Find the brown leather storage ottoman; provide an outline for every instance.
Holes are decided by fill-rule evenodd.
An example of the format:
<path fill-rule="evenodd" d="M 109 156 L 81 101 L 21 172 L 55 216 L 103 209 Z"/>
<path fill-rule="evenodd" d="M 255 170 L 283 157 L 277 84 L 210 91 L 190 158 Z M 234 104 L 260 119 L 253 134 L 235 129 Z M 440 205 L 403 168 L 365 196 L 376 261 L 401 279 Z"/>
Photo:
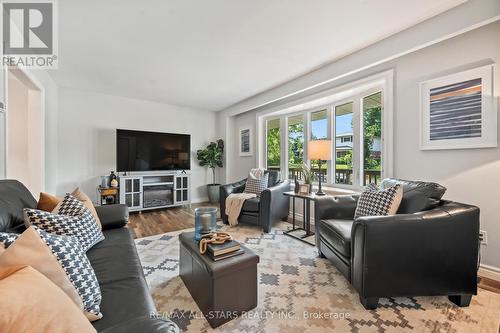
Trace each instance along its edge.
<path fill-rule="evenodd" d="M 210 325 L 215 328 L 235 318 L 243 312 L 255 308 L 257 304 L 257 265 L 260 257 L 246 247 L 241 245 L 246 252 L 240 255 L 215 262 L 206 254 L 202 256 L 199 252 L 198 243 L 194 239 L 194 231 L 179 234 L 180 246 L 180 276 Z"/>

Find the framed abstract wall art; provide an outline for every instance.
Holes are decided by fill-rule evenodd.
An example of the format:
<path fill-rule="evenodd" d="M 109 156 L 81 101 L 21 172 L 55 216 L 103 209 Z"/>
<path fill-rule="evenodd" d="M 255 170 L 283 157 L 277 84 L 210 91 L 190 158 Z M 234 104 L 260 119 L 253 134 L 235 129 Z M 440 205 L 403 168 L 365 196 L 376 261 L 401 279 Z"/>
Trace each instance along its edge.
<path fill-rule="evenodd" d="M 495 93 L 495 65 L 487 65 L 434 79 L 420 83 L 420 150 L 480 148 L 497 147 L 497 106 Z"/>
<path fill-rule="evenodd" d="M 251 128 L 245 128 L 239 130 L 239 156 L 252 156 L 252 132 Z"/>

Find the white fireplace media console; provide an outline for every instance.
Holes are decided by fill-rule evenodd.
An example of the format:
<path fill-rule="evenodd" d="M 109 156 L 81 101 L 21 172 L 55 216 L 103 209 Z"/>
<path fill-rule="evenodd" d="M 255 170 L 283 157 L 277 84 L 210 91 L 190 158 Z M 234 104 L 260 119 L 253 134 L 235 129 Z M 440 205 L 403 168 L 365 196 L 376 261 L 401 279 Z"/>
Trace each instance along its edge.
<path fill-rule="evenodd" d="M 171 174 L 161 174 L 135 175 L 119 176 L 120 198 L 120 203 L 128 206 L 130 211 L 140 211 L 152 209 L 165 208 L 190 204 L 190 175 L 186 173 L 175 173 Z"/>

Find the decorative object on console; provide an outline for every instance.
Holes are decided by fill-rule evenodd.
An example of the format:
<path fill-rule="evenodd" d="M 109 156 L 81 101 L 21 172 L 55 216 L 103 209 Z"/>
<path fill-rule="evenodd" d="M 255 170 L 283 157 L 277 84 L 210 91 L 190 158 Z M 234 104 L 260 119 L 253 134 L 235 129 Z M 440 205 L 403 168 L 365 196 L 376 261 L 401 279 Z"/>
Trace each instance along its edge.
<path fill-rule="evenodd" d="M 253 155 L 252 146 L 252 129 L 250 128 L 244 128 L 239 130 L 239 156 L 245 156 L 243 157 L 251 156 Z"/>
<path fill-rule="evenodd" d="M 360 195 L 357 205 L 354 218 L 366 216 L 387 216 L 396 214 L 400 205 L 403 195 L 403 187 L 399 184 L 395 184 L 395 185 L 385 189 L 379 189 L 375 186 L 371 185 L 364 191 Z"/>
<path fill-rule="evenodd" d="M 109 186 L 112 187 L 118 187 L 119 184 L 118 183 L 117 177 L 115 173 L 113 172 L 115 171 L 111 171 L 109 178 L 110 180 Z"/>
<path fill-rule="evenodd" d="M 197 157 L 200 166 L 206 166 L 212 170 L 212 184 L 208 184 L 207 186 L 209 201 L 213 203 L 218 202 L 219 200 L 220 184 L 216 184 L 216 171 L 215 173 L 217 167 L 222 168 L 223 166 L 223 161 L 224 143 L 222 139 L 219 139 L 215 142 L 210 142 L 208 146 L 204 149 L 197 150 Z"/>
<path fill-rule="evenodd" d="M 0 269 L 10 266 L 31 266 L 45 276 L 64 291 L 70 298 L 84 313 L 91 322 L 102 317 L 100 312 L 101 294 L 97 278 L 84 250 L 76 238 L 48 233 L 36 227 L 32 226 L 22 233 L 16 241 L 10 245 L 0 257 Z"/>
<path fill-rule="evenodd" d="M 104 187 L 98 186 L 98 191 L 100 199 L 100 205 L 108 205 L 117 204 L 119 200 L 119 188 L 117 187 Z"/>
<path fill-rule="evenodd" d="M 212 207 L 200 207 L 195 209 L 195 239 L 199 241 L 203 236 L 215 232 L 217 227 L 216 220 L 217 209 Z"/>
<path fill-rule="evenodd" d="M 496 100 L 494 88 L 494 77 L 495 65 L 487 65 L 434 79 L 420 83 L 420 150 L 478 148 L 497 147 L 497 117 Z"/>
<path fill-rule="evenodd" d="M 332 144 L 331 140 L 311 140 L 308 144 L 308 152 L 307 152 L 309 160 L 318 160 L 318 182 L 319 180 L 318 190 L 315 195 L 326 195 L 322 190 L 322 169 L 321 167 L 322 161 L 327 161 L 331 160 L 332 148 Z"/>
<path fill-rule="evenodd" d="M 88 209 L 76 198 L 68 193 L 58 207 L 58 214 L 46 212 L 34 209 L 24 209 L 25 221 L 26 226 L 34 225 L 48 232 L 59 235 L 72 236 L 77 238 L 86 252 L 93 246 L 105 238 L 99 226 Z"/>
<path fill-rule="evenodd" d="M 300 168 L 300 171 L 303 176 L 304 180 L 304 184 L 308 185 L 307 186 L 307 189 L 303 188 L 301 184 L 300 188 L 299 192 L 304 193 L 311 193 L 312 191 L 312 185 L 315 179 L 315 176 L 311 168 L 305 163 L 303 163 Z"/>

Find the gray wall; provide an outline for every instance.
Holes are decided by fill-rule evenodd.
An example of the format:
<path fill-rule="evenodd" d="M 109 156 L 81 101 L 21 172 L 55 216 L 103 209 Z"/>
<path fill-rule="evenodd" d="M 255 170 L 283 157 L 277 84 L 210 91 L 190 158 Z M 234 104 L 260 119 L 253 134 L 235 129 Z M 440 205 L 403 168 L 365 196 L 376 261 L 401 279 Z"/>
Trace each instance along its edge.
<path fill-rule="evenodd" d="M 446 198 L 477 205 L 481 208 L 481 229 L 488 231 L 489 244 L 483 247 L 483 263 L 495 267 L 500 267 L 500 224 L 498 216 L 499 201 L 496 189 L 500 186 L 500 148 L 432 151 L 419 151 L 419 82 L 476 66 L 500 61 L 500 21 L 485 26 L 374 67 L 335 81 L 336 86 L 389 69 L 394 69 L 395 76 L 394 109 L 394 176 L 409 179 L 419 179 L 439 182 L 448 188 Z M 227 178 L 231 181 L 246 175 L 249 168 L 257 164 L 256 155 L 249 157 L 240 157 L 230 153 L 236 149 L 230 147 L 232 143 L 237 144 L 237 140 L 228 143 Z M 228 118 L 228 114 L 219 114 L 219 129 L 223 131 L 226 124 L 242 126 L 247 122 L 252 126 L 256 126 L 256 110 Z M 496 77 L 497 81 L 496 96 L 500 95 L 500 78 L 497 70 Z M 235 133 L 229 129 L 227 134 Z"/>

